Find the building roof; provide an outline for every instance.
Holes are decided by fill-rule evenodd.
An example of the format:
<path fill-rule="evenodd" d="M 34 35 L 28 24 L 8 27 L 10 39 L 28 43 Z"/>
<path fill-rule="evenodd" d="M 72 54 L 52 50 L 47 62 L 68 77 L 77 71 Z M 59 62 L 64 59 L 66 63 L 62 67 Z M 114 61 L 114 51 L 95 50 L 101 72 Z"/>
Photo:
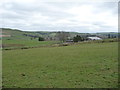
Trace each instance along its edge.
<path fill-rule="evenodd" d="M 88 37 L 89 39 L 94 40 L 103 40 L 101 38 L 97 37 Z"/>

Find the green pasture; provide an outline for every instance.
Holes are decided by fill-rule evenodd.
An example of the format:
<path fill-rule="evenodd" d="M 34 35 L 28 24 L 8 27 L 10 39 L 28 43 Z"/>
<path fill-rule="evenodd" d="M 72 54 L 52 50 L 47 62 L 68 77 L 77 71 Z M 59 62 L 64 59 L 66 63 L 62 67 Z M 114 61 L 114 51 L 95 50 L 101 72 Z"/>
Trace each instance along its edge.
<path fill-rule="evenodd" d="M 21 39 L 19 40 L 19 39 L 14 39 L 14 40 L 2 40 L 2 44 L 5 45 L 6 47 L 5 47 L 3 49 L 5 48 L 5 49 L 9 49 L 9 48 L 21 48 L 21 47 L 37 47 L 37 46 L 48 46 L 48 45 L 53 45 L 53 44 L 59 43 L 59 41 L 38 41 L 37 39 L 34 39 L 34 40 L 21 40 Z M 7 45 L 7 46 L 6 46 Z"/>
<path fill-rule="evenodd" d="M 83 44 L 85 43 L 75 45 L 59 47 L 45 47 L 28 49 L 8 50 L 3 50 L 2 54 L 3 62 L 3 87 L 8 88 L 114 88 L 118 87 L 118 43 L 116 42 L 112 42 L 108 43 L 91 43 Z M 40 43 L 42 42 L 37 42 Z"/>

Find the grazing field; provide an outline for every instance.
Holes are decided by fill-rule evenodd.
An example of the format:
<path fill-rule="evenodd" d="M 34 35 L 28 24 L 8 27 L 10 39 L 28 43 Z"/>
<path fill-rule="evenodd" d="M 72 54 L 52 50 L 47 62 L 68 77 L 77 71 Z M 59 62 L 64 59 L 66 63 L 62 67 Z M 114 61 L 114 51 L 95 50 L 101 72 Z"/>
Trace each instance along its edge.
<path fill-rule="evenodd" d="M 97 43 L 83 44 L 75 45 L 60 47 L 45 47 L 28 49 L 10 50 L 3 50 L 3 87 L 12 88 L 12 87 L 17 88 L 68 88 L 114 88 L 118 87 L 118 46 L 117 42 L 113 42 L 109 43 Z"/>
<path fill-rule="evenodd" d="M 59 41 L 44 41 L 30 40 L 20 40 L 22 39 L 18 40 L 17 39 L 15 40 L 4 40 L 2 41 L 3 47 L 3 49 L 13 49 L 18 48 L 29 47 L 27 48 L 32 47 L 45 46 L 53 45 L 54 44 L 59 43 Z"/>

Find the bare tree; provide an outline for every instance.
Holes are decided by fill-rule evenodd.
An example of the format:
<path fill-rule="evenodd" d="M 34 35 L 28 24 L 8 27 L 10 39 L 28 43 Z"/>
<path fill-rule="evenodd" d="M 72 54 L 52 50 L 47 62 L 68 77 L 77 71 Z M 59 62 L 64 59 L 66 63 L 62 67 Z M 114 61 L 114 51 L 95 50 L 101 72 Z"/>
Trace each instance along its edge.
<path fill-rule="evenodd" d="M 65 42 L 68 38 L 70 36 L 69 32 L 60 31 L 62 32 L 57 32 L 56 36 L 58 40 L 63 41 L 61 42 Z"/>

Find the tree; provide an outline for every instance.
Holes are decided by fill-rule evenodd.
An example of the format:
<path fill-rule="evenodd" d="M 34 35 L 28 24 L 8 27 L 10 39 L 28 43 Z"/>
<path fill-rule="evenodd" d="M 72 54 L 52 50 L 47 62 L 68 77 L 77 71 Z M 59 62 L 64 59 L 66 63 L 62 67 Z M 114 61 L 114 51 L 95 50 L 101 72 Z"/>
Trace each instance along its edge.
<path fill-rule="evenodd" d="M 79 35 L 77 35 L 77 36 L 73 38 L 73 40 L 74 42 L 83 41 L 82 37 Z"/>
<path fill-rule="evenodd" d="M 70 36 L 69 32 L 65 32 L 61 31 L 63 32 L 57 32 L 56 36 L 58 39 L 59 40 L 65 42 L 68 38 Z"/>
<path fill-rule="evenodd" d="M 111 38 L 111 36 L 112 35 L 108 34 L 108 38 Z"/>
<path fill-rule="evenodd" d="M 44 41 L 44 38 L 40 37 L 39 36 L 38 41 Z"/>
<path fill-rule="evenodd" d="M 114 36 L 114 38 L 117 38 L 117 36 Z"/>

